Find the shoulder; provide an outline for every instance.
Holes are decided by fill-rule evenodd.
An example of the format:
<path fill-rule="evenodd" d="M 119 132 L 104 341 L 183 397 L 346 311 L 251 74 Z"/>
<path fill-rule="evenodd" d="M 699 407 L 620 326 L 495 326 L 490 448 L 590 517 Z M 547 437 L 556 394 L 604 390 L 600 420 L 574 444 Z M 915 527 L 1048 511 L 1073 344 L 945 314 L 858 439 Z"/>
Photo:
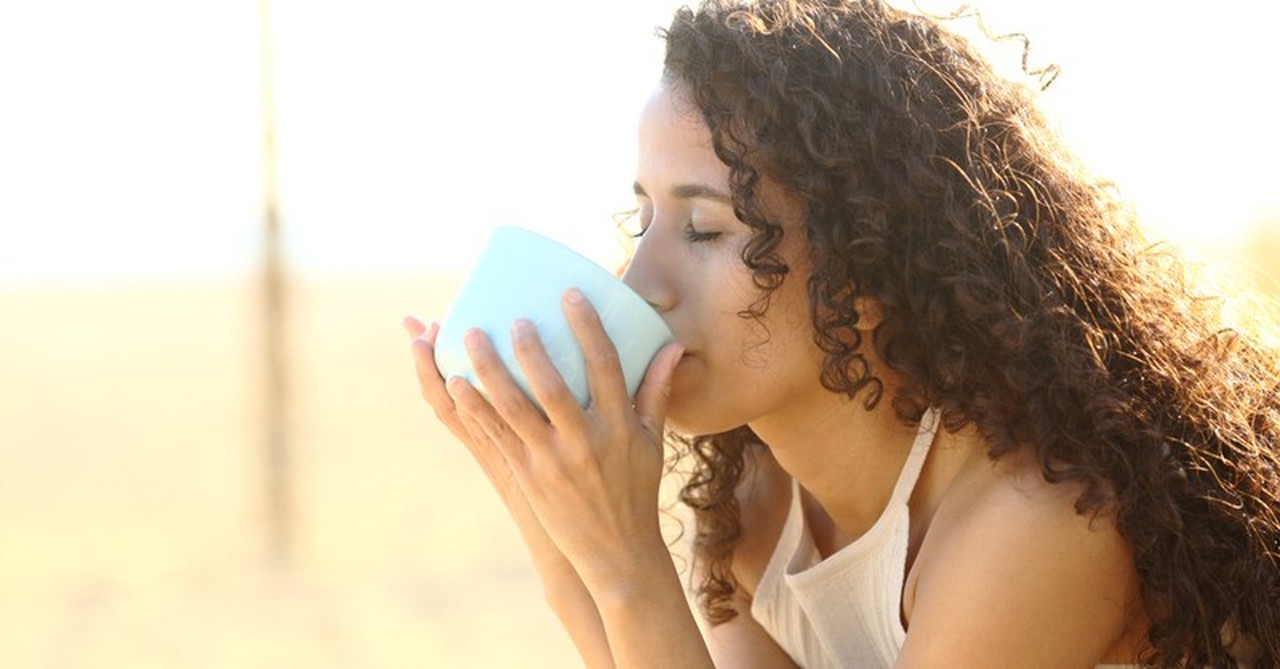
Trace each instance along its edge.
<path fill-rule="evenodd" d="M 904 666 L 933 666 L 943 658 L 949 666 L 989 666 L 993 657 L 1008 658 L 1012 666 L 1083 666 L 1110 656 L 1131 626 L 1137 595 L 1137 578 L 1130 549 L 1109 515 L 1077 514 L 1074 503 L 1081 489 L 1071 484 L 1050 484 L 1041 476 L 1038 467 L 1014 457 L 994 463 L 979 458 L 960 472 L 940 503 L 912 568 L 911 591 L 904 594 L 904 618 L 908 620 L 908 639 L 903 651 Z"/>

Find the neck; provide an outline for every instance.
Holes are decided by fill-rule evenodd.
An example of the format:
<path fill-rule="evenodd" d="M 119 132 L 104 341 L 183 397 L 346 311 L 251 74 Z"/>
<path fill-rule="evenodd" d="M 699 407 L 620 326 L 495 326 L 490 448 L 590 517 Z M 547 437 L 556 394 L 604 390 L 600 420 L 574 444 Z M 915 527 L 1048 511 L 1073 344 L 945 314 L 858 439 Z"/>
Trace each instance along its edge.
<path fill-rule="evenodd" d="M 752 423 L 751 428 L 767 445 L 780 466 L 814 497 L 841 532 L 851 537 L 860 536 L 878 519 L 887 505 L 916 433 L 916 427 L 902 424 L 888 401 L 882 401 L 872 410 L 865 409 L 861 397 L 851 400 L 832 392 L 819 400 L 795 404 L 789 411 L 768 416 Z"/>

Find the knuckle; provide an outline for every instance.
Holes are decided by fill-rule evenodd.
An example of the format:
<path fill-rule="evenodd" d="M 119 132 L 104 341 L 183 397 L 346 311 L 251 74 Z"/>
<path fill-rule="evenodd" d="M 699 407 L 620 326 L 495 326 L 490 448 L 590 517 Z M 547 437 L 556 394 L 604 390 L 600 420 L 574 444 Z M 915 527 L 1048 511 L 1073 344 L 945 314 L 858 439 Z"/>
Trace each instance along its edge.
<path fill-rule="evenodd" d="M 492 358 L 487 355 L 480 354 L 472 356 L 471 361 L 473 369 L 477 376 L 483 376 L 491 374 L 494 370 L 496 366 Z"/>
<path fill-rule="evenodd" d="M 608 423 L 605 429 L 605 435 L 609 443 L 621 443 L 630 439 L 630 433 L 629 426 L 622 422 L 615 420 Z"/>
<path fill-rule="evenodd" d="M 482 419 L 477 421 L 478 431 L 484 436 L 485 440 L 491 443 L 496 443 L 502 437 L 505 424 L 501 420 L 487 419 Z"/>
<path fill-rule="evenodd" d="M 547 403 L 555 405 L 567 405 L 570 403 L 576 404 L 576 400 L 567 385 L 563 383 L 554 383 L 545 387 L 540 394 L 545 399 Z"/>
<path fill-rule="evenodd" d="M 517 414 L 523 407 L 523 397 L 512 393 L 504 393 L 499 396 L 492 399 L 492 405 L 499 415 L 504 416 L 512 416 Z"/>
<path fill-rule="evenodd" d="M 431 408 L 437 417 L 445 417 L 455 412 L 455 408 L 452 402 L 441 401 L 441 398 L 433 392 L 424 389 L 422 393 L 423 398 Z"/>
<path fill-rule="evenodd" d="M 611 345 L 607 345 L 598 348 L 595 352 L 594 356 L 600 364 L 610 367 L 620 366 L 620 359 L 617 350 Z"/>
<path fill-rule="evenodd" d="M 457 412 L 452 409 L 444 409 L 437 407 L 433 407 L 433 412 L 437 420 L 442 423 L 449 424 L 457 420 Z"/>
<path fill-rule="evenodd" d="M 441 404 L 441 397 L 448 397 L 442 384 L 439 380 L 427 379 L 421 379 L 419 386 L 422 397 L 434 406 Z"/>
<path fill-rule="evenodd" d="M 561 451 L 562 461 L 567 471 L 571 472 L 570 476 L 589 470 L 596 463 L 594 454 L 589 447 L 579 444 L 573 447 L 565 448 Z"/>

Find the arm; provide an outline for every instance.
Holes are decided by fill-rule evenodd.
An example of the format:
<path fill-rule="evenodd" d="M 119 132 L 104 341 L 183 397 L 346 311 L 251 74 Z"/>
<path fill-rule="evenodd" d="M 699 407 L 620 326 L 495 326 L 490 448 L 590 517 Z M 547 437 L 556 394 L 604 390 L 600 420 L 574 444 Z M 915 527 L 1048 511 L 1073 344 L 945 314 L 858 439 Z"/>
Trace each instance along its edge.
<path fill-rule="evenodd" d="M 732 620 L 705 630 L 705 637 L 717 667 L 731 667 L 735 669 L 799 669 L 798 665 L 782 650 L 774 640 L 750 615 L 751 597 L 739 587 L 731 603 L 737 614 Z"/>
<path fill-rule="evenodd" d="M 690 592 L 681 593 L 688 608 L 694 612 L 702 636 L 715 666 L 724 669 L 800 669 L 751 615 L 752 595 L 773 553 L 787 516 L 791 493 L 791 479 L 777 464 L 767 450 L 762 447 L 756 452 L 752 453 L 743 476 L 735 491 L 741 513 L 742 538 L 735 548 L 730 568 L 738 585 L 729 604 L 737 615 L 726 622 L 714 626 L 698 615 Z M 686 563 L 692 565 L 692 583 L 702 583 L 707 565 L 686 553 Z"/>
<path fill-rule="evenodd" d="M 896 666 L 900 669 L 935 667 L 1004 667 L 1085 668 L 1116 659 L 1108 656 L 1131 628 L 1138 581 L 1129 549 L 1109 517 L 1082 516 L 1074 512 L 1074 486 L 1044 483 L 1037 470 L 1017 479 L 1005 477 L 977 491 L 964 491 L 938 511 L 914 569 L 919 574 L 910 609 L 907 639 Z"/>
<path fill-rule="evenodd" d="M 619 667 L 685 667 L 714 666 L 723 669 L 799 669 L 796 665 L 750 615 L 750 597 L 740 589 L 732 603 L 738 615 L 729 622 L 699 630 L 669 558 L 666 562 L 667 573 L 654 569 L 651 574 L 658 577 L 651 585 L 640 578 L 631 582 L 632 587 L 617 590 L 597 599 Z"/>
<path fill-rule="evenodd" d="M 676 570 L 664 546 L 661 551 L 653 551 L 647 559 L 637 560 L 635 572 L 619 573 L 588 586 L 598 606 L 617 667 L 653 667 L 710 668 L 716 666 L 690 608 Z"/>

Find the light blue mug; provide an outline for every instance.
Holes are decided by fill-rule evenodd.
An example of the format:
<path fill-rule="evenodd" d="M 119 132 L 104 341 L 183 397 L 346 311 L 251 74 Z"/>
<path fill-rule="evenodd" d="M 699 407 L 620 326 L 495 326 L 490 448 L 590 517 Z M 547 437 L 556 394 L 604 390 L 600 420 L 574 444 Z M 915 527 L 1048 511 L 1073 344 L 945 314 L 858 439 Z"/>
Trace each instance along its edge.
<path fill-rule="evenodd" d="M 584 356 L 561 308 L 562 295 L 573 286 L 579 289 L 598 312 L 606 332 L 617 349 L 628 393 L 633 399 L 650 362 L 663 346 L 673 340 L 673 335 L 659 314 L 643 299 L 611 272 L 562 244 L 534 232 L 516 227 L 499 227 L 460 287 L 442 321 L 435 348 L 436 363 L 444 379 L 459 375 L 485 392 L 475 375 L 462 340 L 464 332 L 474 327 L 485 331 L 517 385 L 538 405 L 515 358 L 510 333 L 513 322 L 524 317 L 534 323 L 550 358 L 580 406 L 586 407 L 590 400 Z"/>

